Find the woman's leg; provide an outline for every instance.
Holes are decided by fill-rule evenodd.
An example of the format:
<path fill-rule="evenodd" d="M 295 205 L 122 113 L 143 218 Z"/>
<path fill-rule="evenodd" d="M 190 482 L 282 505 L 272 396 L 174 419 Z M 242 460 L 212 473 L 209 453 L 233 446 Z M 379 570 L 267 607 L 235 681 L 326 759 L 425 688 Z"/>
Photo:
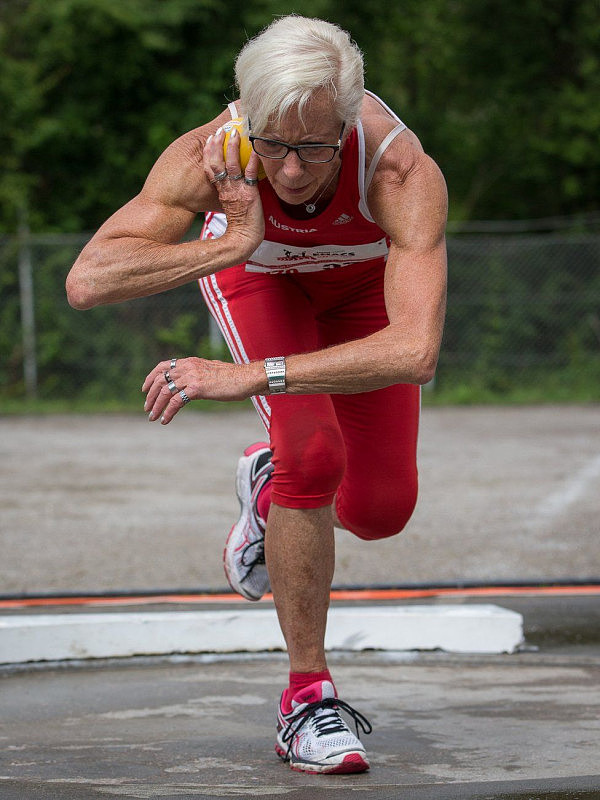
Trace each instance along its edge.
<path fill-rule="evenodd" d="M 268 516 L 265 539 L 266 562 L 281 627 L 287 643 L 291 672 L 319 672 L 325 668 L 324 636 L 334 561 L 334 547 L 332 503 L 345 470 L 344 444 L 331 398 L 326 395 L 276 395 L 256 399 L 257 408 L 269 431 L 274 467 L 271 491 L 272 503 Z M 284 276 L 246 274 L 242 268 L 233 268 L 203 280 L 202 290 L 209 307 L 217 320 L 236 360 L 243 361 L 312 350 L 320 346 L 313 307 L 303 290 Z"/>
<path fill-rule="evenodd" d="M 420 411 L 420 386 L 407 384 L 398 384 L 377 391 L 347 395 L 331 395 L 343 438 L 346 457 L 346 470 L 336 498 L 337 517 L 342 525 L 363 539 L 373 539 L 391 536 L 401 531 L 412 514 L 417 498 L 417 441 Z M 333 283 L 333 275 L 320 273 L 311 279 L 311 288 L 322 304 L 317 315 L 321 347 L 363 338 L 389 325 L 384 300 L 384 267 L 379 270 L 368 269 L 343 271 L 343 282 Z"/>
<path fill-rule="evenodd" d="M 409 520 L 416 504 L 418 490 L 417 443 L 420 409 L 420 386 L 401 384 L 383 390 L 362 394 L 334 397 L 334 404 L 345 442 L 347 468 L 336 498 L 337 518 L 342 525 L 360 538 L 369 540 L 388 537 L 399 533 Z"/>

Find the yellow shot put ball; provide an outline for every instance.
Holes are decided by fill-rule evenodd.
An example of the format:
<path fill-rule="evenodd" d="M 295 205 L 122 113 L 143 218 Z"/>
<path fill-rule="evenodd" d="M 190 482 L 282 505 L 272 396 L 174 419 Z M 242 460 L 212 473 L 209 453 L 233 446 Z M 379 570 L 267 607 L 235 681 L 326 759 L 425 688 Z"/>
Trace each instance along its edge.
<path fill-rule="evenodd" d="M 246 169 L 252 150 L 252 146 L 248 138 L 243 135 L 243 120 L 239 117 L 224 124 L 223 129 L 225 133 L 225 138 L 223 147 L 225 158 L 230 135 L 234 128 L 240 133 L 240 162 L 242 169 Z M 257 177 L 260 179 L 267 177 L 260 163 Z"/>

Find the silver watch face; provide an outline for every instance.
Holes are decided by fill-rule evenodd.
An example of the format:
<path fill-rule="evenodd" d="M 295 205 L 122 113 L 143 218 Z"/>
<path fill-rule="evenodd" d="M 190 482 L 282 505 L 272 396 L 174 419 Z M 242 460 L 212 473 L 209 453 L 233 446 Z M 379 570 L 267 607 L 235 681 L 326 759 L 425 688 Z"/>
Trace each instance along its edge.
<path fill-rule="evenodd" d="M 285 392 L 286 388 L 286 366 L 284 357 L 273 357 L 265 359 L 264 363 L 269 389 L 272 393 Z"/>

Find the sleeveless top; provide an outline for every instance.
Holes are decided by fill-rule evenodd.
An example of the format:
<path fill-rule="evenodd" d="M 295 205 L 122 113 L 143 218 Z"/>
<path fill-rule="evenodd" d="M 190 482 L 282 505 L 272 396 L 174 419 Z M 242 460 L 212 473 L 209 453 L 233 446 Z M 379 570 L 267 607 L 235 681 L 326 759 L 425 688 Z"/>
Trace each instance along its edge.
<path fill-rule="evenodd" d="M 372 95 L 398 123 L 383 140 L 373 157 L 367 173 L 365 169 L 365 145 L 363 128 L 360 120 L 348 137 L 341 152 L 341 166 L 335 194 L 324 211 L 308 219 L 298 220 L 287 215 L 267 179 L 260 180 L 259 189 L 265 220 L 265 238 L 246 263 L 245 271 L 283 274 L 318 271 L 343 267 L 353 264 L 386 261 L 390 240 L 383 230 L 374 222 L 366 202 L 367 191 L 380 158 L 391 141 L 406 127 L 380 99 Z M 205 236 L 218 237 L 225 233 L 227 222 L 224 213 L 208 212 L 206 216 Z M 235 105 L 229 104 L 232 117 L 237 116 Z"/>

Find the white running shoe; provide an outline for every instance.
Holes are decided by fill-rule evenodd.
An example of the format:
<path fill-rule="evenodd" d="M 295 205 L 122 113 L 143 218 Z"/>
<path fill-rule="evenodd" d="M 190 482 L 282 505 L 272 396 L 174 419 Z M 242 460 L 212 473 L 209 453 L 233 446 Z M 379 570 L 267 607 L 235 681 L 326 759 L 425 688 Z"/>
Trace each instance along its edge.
<path fill-rule="evenodd" d="M 247 447 L 239 461 L 236 476 L 236 492 L 240 503 L 241 513 L 239 520 L 231 529 L 226 542 L 223 555 L 224 570 L 229 584 L 233 590 L 251 601 L 257 601 L 271 588 L 265 563 L 264 548 L 264 540 L 266 521 L 258 514 L 257 505 L 258 494 L 272 475 L 271 451 L 266 443 L 262 442 Z"/>
<path fill-rule="evenodd" d="M 292 700 L 292 711 L 285 715 L 280 702 L 278 716 L 278 731 L 275 749 L 278 755 L 295 770 L 304 772 L 336 774 L 364 772 L 370 768 L 363 745 L 348 727 L 340 715 L 339 709 L 345 710 L 355 721 L 357 732 L 359 727 L 368 735 L 373 728 L 366 718 L 346 703 L 336 697 L 335 688 L 330 681 L 319 681 L 299 691 Z"/>

